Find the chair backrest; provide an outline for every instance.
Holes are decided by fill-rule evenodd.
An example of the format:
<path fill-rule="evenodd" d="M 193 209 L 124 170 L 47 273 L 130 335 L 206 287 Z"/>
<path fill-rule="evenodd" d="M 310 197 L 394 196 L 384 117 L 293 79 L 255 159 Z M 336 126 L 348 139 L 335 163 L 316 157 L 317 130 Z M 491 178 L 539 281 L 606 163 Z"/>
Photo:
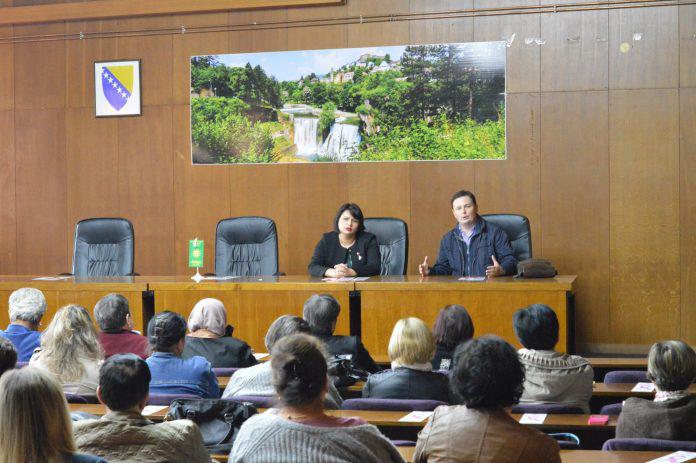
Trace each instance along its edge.
<path fill-rule="evenodd" d="M 622 410 L 622 402 L 617 403 L 609 404 L 608 404 L 601 407 L 600 414 L 603 415 L 616 416 L 620 415 L 620 414 Z"/>
<path fill-rule="evenodd" d="M 86 396 L 84 396 L 77 394 L 69 393 L 65 393 L 66 401 L 71 404 L 86 404 L 90 402 Z M 98 402 L 95 396 L 95 400 L 90 403 L 99 403 Z"/>
<path fill-rule="evenodd" d="M 657 439 L 637 438 L 614 438 L 604 442 L 601 450 L 608 451 L 616 450 L 637 451 L 696 451 L 696 441 L 678 441 Z"/>
<path fill-rule="evenodd" d="M 613 371 L 607 372 L 604 378 L 604 384 L 629 383 L 648 382 L 647 376 L 647 372 L 644 370 L 619 370 L 617 371 Z"/>
<path fill-rule="evenodd" d="M 173 400 L 178 399 L 200 399 L 200 397 L 195 395 L 189 394 L 154 394 L 150 393 L 147 404 L 150 405 L 170 405 Z"/>
<path fill-rule="evenodd" d="M 585 413 L 582 409 L 578 407 L 559 404 L 518 404 L 512 407 L 512 413 L 516 413 L 520 414 L 527 413 L 560 414 L 581 414 Z"/>
<path fill-rule="evenodd" d="M 240 369 L 241 368 L 225 367 L 220 367 L 216 368 L 212 368 L 214 374 L 218 377 L 229 377 L 233 375 L 236 371 Z"/>
<path fill-rule="evenodd" d="M 501 228 L 505 231 L 509 238 L 514 255 L 518 262 L 532 257 L 532 241 L 529 221 L 526 216 L 511 214 L 487 214 L 481 216 L 487 221 Z"/>
<path fill-rule="evenodd" d="M 225 219 L 220 221 L 217 226 L 215 248 L 215 272 L 217 276 L 243 276 L 274 275 L 278 273 L 278 250 L 276 226 L 273 220 L 263 217 L 250 216 Z"/>
<path fill-rule="evenodd" d="M 134 232 L 132 223 L 124 218 L 94 218 L 80 221 L 75 227 L 73 261 L 72 272 L 75 276 L 123 276 L 132 274 L 134 270 Z"/>
<path fill-rule="evenodd" d="M 342 404 L 341 409 L 348 410 L 361 410 L 396 411 L 432 411 L 440 405 L 449 405 L 445 402 L 434 400 L 398 399 L 362 398 L 346 399 Z"/>
<path fill-rule="evenodd" d="M 278 400 L 277 397 L 271 396 L 235 396 L 231 397 L 226 397 L 221 400 L 226 400 L 234 402 L 243 403 L 247 402 L 253 404 L 257 408 L 271 408 L 277 405 Z"/>
<path fill-rule="evenodd" d="M 408 229 L 407 225 L 403 220 L 395 218 L 366 218 L 364 222 L 366 231 L 372 233 L 376 236 L 381 255 L 381 275 L 405 275 L 407 270 L 408 256 Z"/>

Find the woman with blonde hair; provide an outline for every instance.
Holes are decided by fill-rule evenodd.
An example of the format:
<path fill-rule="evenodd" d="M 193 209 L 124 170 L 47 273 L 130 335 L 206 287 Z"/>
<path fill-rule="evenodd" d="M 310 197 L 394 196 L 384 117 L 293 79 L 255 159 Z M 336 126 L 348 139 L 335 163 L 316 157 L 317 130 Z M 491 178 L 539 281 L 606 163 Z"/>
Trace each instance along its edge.
<path fill-rule="evenodd" d="M 394 327 L 389 343 L 388 351 L 392 369 L 371 375 L 368 379 L 361 394 L 366 398 L 412 399 L 435 400 L 449 402 L 449 382 L 447 376 L 433 371 L 431 362 L 435 353 L 435 343 L 432 333 L 422 320 L 413 317 L 399 320 Z"/>
<path fill-rule="evenodd" d="M 34 352 L 29 364 L 45 370 L 53 374 L 62 385 L 64 392 L 83 395 L 96 395 L 98 380 L 99 365 L 103 360 L 104 354 L 93 323 L 89 314 L 85 308 L 78 305 L 69 305 L 60 309 L 55 315 L 41 337 L 41 347 Z"/>
<path fill-rule="evenodd" d="M 72 433 L 72 425 L 68 411 L 66 400 L 59 384 L 48 374 L 30 367 L 6 372 L 0 380 L 0 463 L 107 463 L 103 459 L 88 455 L 75 453 L 76 449 Z"/>

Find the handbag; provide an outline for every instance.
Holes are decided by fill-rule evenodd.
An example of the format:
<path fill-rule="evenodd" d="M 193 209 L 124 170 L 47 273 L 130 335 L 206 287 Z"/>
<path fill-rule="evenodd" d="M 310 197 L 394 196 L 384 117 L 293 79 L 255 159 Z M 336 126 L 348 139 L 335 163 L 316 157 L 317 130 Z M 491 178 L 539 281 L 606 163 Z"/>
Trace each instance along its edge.
<path fill-rule="evenodd" d="M 332 355 L 327 359 L 328 369 L 328 374 L 332 377 L 334 385 L 337 389 L 344 388 L 356 384 L 357 382 L 366 380 L 369 375 L 367 371 L 357 368 L 352 361 L 352 355 L 348 354 L 344 354 L 340 355 Z"/>
<path fill-rule="evenodd" d="M 557 272 L 556 270 L 549 260 L 543 259 L 533 259 L 529 258 L 518 262 L 516 278 L 550 278 L 556 276 Z"/>
<path fill-rule="evenodd" d="M 183 419 L 191 420 L 197 424 L 201 432 L 206 449 L 211 453 L 229 453 L 241 426 L 249 417 L 257 413 L 256 407 L 249 403 L 241 403 L 218 399 L 174 399 L 164 420 L 169 421 Z"/>

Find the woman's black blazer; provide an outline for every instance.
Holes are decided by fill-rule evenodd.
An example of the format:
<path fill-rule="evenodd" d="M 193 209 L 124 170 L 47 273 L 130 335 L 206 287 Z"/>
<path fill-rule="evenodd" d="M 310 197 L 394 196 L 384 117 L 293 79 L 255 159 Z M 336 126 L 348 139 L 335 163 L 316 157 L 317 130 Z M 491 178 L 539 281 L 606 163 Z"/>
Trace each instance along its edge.
<path fill-rule="evenodd" d="M 380 274 L 381 258 L 378 244 L 374 234 L 367 232 L 361 232 L 356 235 L 355 243 L 348 249 L 344 248 L 340 245 L 338 232 L 333 231 L 324 234 L 316 246 L 310 263 L 308 267 L 310 276 L 323 277 L 327 269 L 332 268 L 336 265 L 347 261 L 348 253 L 351 254 L 352 267 L 358 276 L 371 276 Z"/>

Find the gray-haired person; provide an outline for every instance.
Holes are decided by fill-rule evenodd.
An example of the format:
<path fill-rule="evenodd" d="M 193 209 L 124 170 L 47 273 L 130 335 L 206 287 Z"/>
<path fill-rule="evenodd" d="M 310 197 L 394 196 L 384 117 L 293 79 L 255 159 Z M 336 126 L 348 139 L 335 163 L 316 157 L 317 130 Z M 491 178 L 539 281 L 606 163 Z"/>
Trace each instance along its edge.
<path fill-rule="evenodd" d="M 124 296 L 117 294 L 108 294 L 98 301 L 94 309 L 94 315 L 99 327 L 99 340 L 105 353 L 105 358 L 118 354 L 132 353 L 144 359 L 148 357 L 148 341 L 146 337 L 132 331 L 133 327 L 133 321 L 128 301 Z"/>
<path fill-rule="evenodd" d="M 17 360 L 21 362 L 26 362 L 30 359 L 33 352 L 40 344 L 41 333 L 37 331 L 47 306 L 46 300 L 43 294 L 40 290 L 33 288 L 20 288 L 12 293 L 9 298 L 9 313 L 10 323 L 5 331 L 0 330 L 0 335 L 13 343 L 17 352 Z"/>

